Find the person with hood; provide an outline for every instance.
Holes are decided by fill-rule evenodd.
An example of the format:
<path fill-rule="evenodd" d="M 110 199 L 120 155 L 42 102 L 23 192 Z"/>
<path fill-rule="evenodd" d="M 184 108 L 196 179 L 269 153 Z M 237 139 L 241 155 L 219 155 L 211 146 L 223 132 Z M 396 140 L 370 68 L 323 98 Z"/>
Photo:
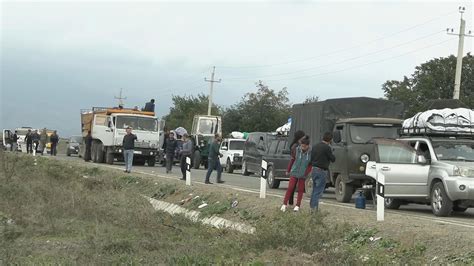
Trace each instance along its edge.
<path fill-rule="evenodd" d="M 295 159 L 296 155 L 296 149 L 300 144 L 301 139 L 303 139 L 306 135 L 304 131 L 300 130 L 299 130 L 297 131 L 296 131 L 292 142 L 290 146 L 290 158 L 291 158 L 287 168 L 286 175 L 287 177 L 291 171 L 291 167 Z M 294 203 L 294 194 L 296 190 L 297 183 L 295 183 L 293 191 L 289 199 L 289 205 L 293 205 Z"/>
<path fill-rule="evenodd" d="M 28 131 L 25 137 L 25 139 L 24 141 L 26 142 L 27 154 L 29 154 L 33 152 L 33 145 L 32 132 L 29 128 Z"/>
<path fill-rule="evenodd" d="M 46 149 L 46 145 L 48 141 L 47 129 L 45 128 L 41 131 L 40 138 L 40 144 L 41 154 L 43 155 Z"/>
<path fill-rule="evenodd" d="M 290 166 L 290 178 L 288 188 L 285 195 L 283 203 L 281 207 L 281 211 L 285 212 L 286 211 L 289 199 L 295 188 L 296 183 L 298 187 L 298 192 L 296 205 L 294 208 L 294 212 L 299 211 L 301 204 L 302 199 L 305 188 L 305 182 L 306 176 L 310 173 L 312 169 L 311 161 L 311 153 L 310 142 L 309 137 L 305 137 L 300 140 L 300 144 L 296 148 L 295 154 L 295 158 Z"/>
<path fill-rule="evenodd" d="M 178 142 L 175 138 L 175 134 L 174 132 L 170 132 L 167 139 L 165 140 L 164 147 L 165 152 L 166 156 L 166 172 L 167 174 L 171 173 L 174 160 L 175 153 L 178 146 Z"/>
<path fill-rule="evenodd" d="M 51 151 L 50 155 L 52 156 L 56 156 L 57 154 L 57 145 L 59 141 L 59 135 L 58 137 L 57 132 L 56 129 L 50 137 L 51 145 Z"/>

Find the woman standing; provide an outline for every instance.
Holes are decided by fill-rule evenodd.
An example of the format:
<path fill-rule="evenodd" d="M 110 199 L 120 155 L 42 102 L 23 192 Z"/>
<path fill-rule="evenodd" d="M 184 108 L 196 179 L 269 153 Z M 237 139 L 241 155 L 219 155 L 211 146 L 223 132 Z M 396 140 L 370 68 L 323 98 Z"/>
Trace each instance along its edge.
<path fill-rule="evenodd" d="M 291 166 L 292 166 L 295 159 L 296 149 L 300 143 L 300 140 L 305 137 L 305 135 L 304 131 L 300 130 L 295 132 L 294 138 L 290 146 L 290 154 L 291 158 L 287 168 L 286 175 L 287 176 L 288 176 L 290 171 L 291 171 Z M 295 182 L 293 190 L 289 199 L 289 205 L 293 205 L 294 203 L 294 193 L 296 189 L 296 185 L 297 185 Z"/>
<path fill-rule="evenodd" d="M 306 176 L 310 173 L 312 169 L 311 162 L 311 155 L 310 142 L 309 137 L 305 136 L 300 141 L 300 145 L 296 147 L 295 155 L 295 159 L 291 161 L 290 173 L 290 179 L 283 203 L 281 207 L 281 211 L 286 211 L 289 199 L 294 190 L 297 184 L 298 188 L 298 192 L 296 205 L 293 211 L 299 211 L 305 187 L 305 182 Z"/>

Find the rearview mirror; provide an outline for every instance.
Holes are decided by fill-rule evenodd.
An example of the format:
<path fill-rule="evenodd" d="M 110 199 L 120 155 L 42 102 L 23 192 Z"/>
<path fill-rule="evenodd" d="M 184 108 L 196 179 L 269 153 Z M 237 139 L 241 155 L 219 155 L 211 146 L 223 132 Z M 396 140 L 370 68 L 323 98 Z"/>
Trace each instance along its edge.
<path fill-rule="evenodd" d="M 342 139 L 341 135 L 341 131 L 334 131 L 333 134 L 333 142 L 336 143 L 340 143 Z"/>

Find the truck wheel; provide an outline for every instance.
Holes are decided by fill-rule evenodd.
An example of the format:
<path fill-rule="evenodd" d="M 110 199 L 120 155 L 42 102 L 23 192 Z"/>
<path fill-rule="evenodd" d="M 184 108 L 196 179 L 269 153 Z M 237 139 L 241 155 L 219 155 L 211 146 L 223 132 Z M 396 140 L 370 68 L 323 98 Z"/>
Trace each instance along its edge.
<path fill-rule="evenodd" d="M 96 154 L 97 160 L 98 163 L 103 163 L 105 162 L 104 158 L 105 159 L 103 148 L 103 144 L 99 142 L 98 144 L 97 142 L 96 149 L 97 156 Z"/>
<path fill-rule="evenodd" d="M 194 169 L 198 169 L 200 168 L 201 160 L 201 156 L 199 151 L 195 151 L 193 157 L 193 167 Z"/>
<path fill-rule="evenodd" d="M 156 158 L 153 156 L 154 157 L 149 157 L 147 160 L 147 165 L 150 167 L 154 167 L 156 162 Z"/>
<path fill-rule="evenodd" d="M 233 173 L 234 169 L 234 168 L 230 160 L 230 158 L 228 158 L 226 164 L 226 172 L 229 173 Z"/>
<path fill-rule="evenodd" d="M 336 179 L 335 189 L 335 193 L 337 201 L 340 202 L 346 203 L 350 202 L 351 199 L 354 192 L 354 190 L 353 186 L 347 183 L 343 182 L 343 179 L 341 175 L 338 175 Z"/>
<path fill-rule="evenodd" d="M 442 183 L 438 182 L 433 185 L 433 186 L 431 190 L 431 203 L 432 211 L 435 216 L 445 217 L 450 215 L 453 209 L 453 202 L 449 199 L 447 195 L 444 187 Z"/>
<path fill-rule="evenodd" d="M 97 151 L 96 153 L 97 148 L 97 144 L 94 140 L 91 145 L 91 160 L 95 163 L 97 163 Z"/>
<path fill-rule="evenodd" d="M 251 175 L 250 174 L 250 172 L 248 172 L 247 168 L 247 164 L 245 160 L 243 160 L 242 169 L 242 175 L 247 176 Z"/>
<path fill-rule="evenodd" d="M 269 166 L 267 170 L 267 182 L 270 187 L 270 188 L 275 189 L 279 188 L 280 182 L 280 180 L 276 180 L 274 175 L 273 168 L 272 166 Z"/>
<path fill-rule="evenodd" d="M 114 162 L 114 155 L 108 148 L 106 151 L 106 163 L 112 165 Z"/>
<path fill-rule="evenodd" d="M 385 206 L 387 209 L 391 209 L 395 210 L 399 209 L 401 205 L 401 201 L 397 199 L 389 198 L 385 198 L 385 203 L 384 201 Z"/>

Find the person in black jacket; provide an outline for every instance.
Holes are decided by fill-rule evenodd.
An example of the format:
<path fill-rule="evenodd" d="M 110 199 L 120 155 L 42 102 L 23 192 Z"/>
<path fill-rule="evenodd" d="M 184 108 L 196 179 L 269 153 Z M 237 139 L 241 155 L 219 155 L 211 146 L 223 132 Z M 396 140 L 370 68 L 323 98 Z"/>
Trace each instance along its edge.
<path fill-rule="evenodd" d="M 31 134 L 33 145 L 34 143 L 35 149 L 35 153 L 38 153 L 38 151 L 40 140 L 40 136 L 37 129 L 36 131 L 35 129 L 35 132 Z"/>
<path fill-rule="evenodd" d="M 84 157 L 84 161 L 88 162 L 89 161 L 91 160 L 91 148 L 93 139 L 91 133 L 90 129 L 88 132 L 88 133 L 84 139 L 85 148 Z"/>
<path fill-rule="evenodd" d="M 331 132 L 324 133 L 322 142 L 319 143 L 313 146 L 311 156 L 312 164 L 313 168 L 312 175 L 313 185 L 313 189 L 311 197 L 310 204 L 311 209 L 317 211 L 319 206 L 319 201 L 325 189 L 326 185 L 326 180 L 328 173 L 329 166 L 331 162 L 335 162 L 336 159 L 332 152 L 332 148 L 328 145 L 331 143 L 333 137 Z"/>
<path fill-rule="evenodd" d="M 57 132 L 56 129 L 50 137 L 51 147 L 50 155 L 52 156 L 56 156 L 57 154 L 57 145 L 59 141 L 59 135 L 58 137 Z"/>
<path fill-rule="evenodd" d="M 149 112 L 154 112 L 155 108 L 155 100 L 153 99 L 151 99 L 149 103 L 148 101 L 145 105 L 145 107 L 141 110 Z"/>
<path fill-rule="evenodd" d="M 178 142 L 175 138 L 175 136 L 174 132 L 170 132 L 168 137 L 165 141 L 164 145 L 164 149 L 166 156 L 166 174 L 171 173 L 172 167 L 174 160 L 175 153 L 178 146 Z"/>
<path fill-rule="evenodd" d="M 17 151 L 18 143 L 18 137 L 17 132 L 16 130 L 12 136 L 12 138 L 11 151 L 15 152 Z"/>
<path fill-rule="evenodd" d="M 27 152 L 28 154 L 33 152 L 33 148 L 32 147 L 33 143 L 32 134 L 31 130 L 29 129 L 25 137 L 26 146 L 27 148 Z"/>
<path fill-rule="evenodd" d="M 123 145 L 124 160 L 125 164 L 125 171 L 123 172 L 130 173 L 131 173 L 132 163 L 133 165 L 134 148 L 134 144 L 137 139 L 136 135 L 132 134 L 132 128 L 127 126 L 126 131 L 126 135 L 124 136 L 122 145 Z"/>

